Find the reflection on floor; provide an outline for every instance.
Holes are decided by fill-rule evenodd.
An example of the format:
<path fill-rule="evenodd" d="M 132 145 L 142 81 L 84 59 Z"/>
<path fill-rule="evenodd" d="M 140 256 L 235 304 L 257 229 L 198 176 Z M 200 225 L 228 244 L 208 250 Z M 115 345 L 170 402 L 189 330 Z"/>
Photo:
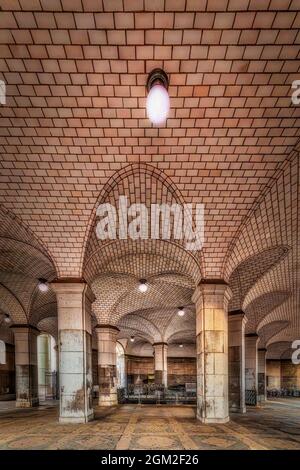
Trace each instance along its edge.
<path fill-rule="evenodd" d="M 259 409 L 249 409 L 246 415 L 234 415 L 227 425 L 204 425 L 195 419 L 195 407 L 186 406 L 123 405 L 112 409 L 95 408 L 96 419 L 88 424 L 76 425 L 58 424 L 57 419 L 57 406 L 46 404 L 34 410 L 17 410 L 9 408 L 5 412 L 3 402 L 0 413 L 0 449 L 163 449 L 177 450 L 182 449 L 205 450 L 203 449 L 300 449 L 300 399 L 272 401 Z"/>

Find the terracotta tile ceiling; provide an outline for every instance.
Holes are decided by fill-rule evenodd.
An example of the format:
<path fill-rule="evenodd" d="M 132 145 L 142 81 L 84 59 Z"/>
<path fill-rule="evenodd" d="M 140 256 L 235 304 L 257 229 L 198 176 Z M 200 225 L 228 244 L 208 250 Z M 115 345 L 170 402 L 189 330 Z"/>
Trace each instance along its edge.
<path fill-rule="evenodd" d="M 299 300 L 299 147 L 300 107 L 291 102 L 292 82 L 300 77 L 300 3 L 295 0 L 29 0 L 0 0 L 0 79 L 6 83 L 7 103 L 0 106 L 0 192 L 1 214 L 0 239 L 0 310 L 10 314 L 17 323 L 31 322 L 54 331 L 53 317 L 56 313 L 55 297 L 42 297 L 36 290 L 37 278 L 44 277 L 50 281 L 56 277 L 85 277 L 100 293 L 94 308 L 95 322 L 110 315 L 108 321 L 123 324 L 125 337 L 134 313 L 142 319 L 147 311 L 157 329 L 171 308 L 176 309 L 179 300 L 191 304 L 191 292 L 200 278 L 225 278 L 233 289 L 232 308 L 245 310 L 252 329 L 264 332 L 263 338 L 276 354 L 282 350 L 281 345 L 300 337 Z M 163 241 L 99 243 L 95 236 L 95 210 L 99 202 L 116 201 L 119 194 L 126 194 L 134 202 L 196 202 L 205 204 L 205 243 L 203 251 L 193 256 L 181 246 Z M 158 66 L 168 74 L 171 111 L 165 127 L 154 128 L 145 116 L 146 82 L 149 71 Z M 145 278 L 153 276 L 152 292 L 146 301 L 138 298 L 135 285 L 142 273 Z M 167 335 L 176 335 L 182 326 L 175 320 Z M 170 273 L 174 276 L 166 284 L 155 277 Z M 189 313 L 190 325 L 185 331 L 194 331 L 195 317 Z M 273 325 L 273 337 L 267 327 L 268 323 Z M 189 287 L 180 284 L 184 278 Z"/>

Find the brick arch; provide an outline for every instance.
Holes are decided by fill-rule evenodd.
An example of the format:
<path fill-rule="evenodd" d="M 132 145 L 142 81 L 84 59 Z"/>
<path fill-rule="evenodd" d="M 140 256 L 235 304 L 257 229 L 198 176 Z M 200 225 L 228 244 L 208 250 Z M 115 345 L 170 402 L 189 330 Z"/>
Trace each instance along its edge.
<path fill-rule="evenodd" d="M 290 349 L 291 345 L 292 344 L 288 341 L 283 341 L 279 342 L 275 342 L 268 345 L 267 348 L 266 358 L 269 359 L 281 359 L 283 354 L 288 350 Z"/>
<path fill-rule="evenodd" d="M 57 305 L 56 301 L 52 302 L 46 303 L 42 305 L 37 309 L 32 311 L 29 320 L 30 324 L 35 325 L 36 325 L 45 318 L 51 317 L 56 318 L 56 322 L 57 320 Z"/>
<path fill-rule="evenodd" d="M 56 261 L 51 255 L 49 249 L 38 238 L 34 232 L 32 232 L 22 219 L 6 208 L 0 205 L 0 243 L 3 238 L 5 244 L 9 246 L 15 242 L 20 242 L 28 251 L 32 250 L 33 254 L 43 257 L 44 261 L 52 266 L 52 269 L 57 276 L 59 271 Z"/>
<path fill-rule="evenodd" d="M 287 359 L 291 360 L 291 357 L 294 351 L 294 349 L 290 348 L 288 348 L 284 351 L 283 351 L 280 357 L 280 359 Z"/>
<path fill-rule="evenodd" d="M 201 271 L 197 260 L 192 253 L 187 252 L 180 246 L 173 242 L 161 240 L 145 240 L 139 241 L 127 240 L 114 240 L 102 247 L 100 247 L 91 255 L 87 261 L 85 272 L 85 277 L 88 282 L 92 283 L 96 276 L 106 271 L 127 273 L 128 272 L 133 275 L 140 275 L 141 271 L 138 267 L 137 259 L 144 257 L 152 258 L 155 262 L 150 263 L 151 269 L 144 270 L 144 276 L 148 275 L 152 275 L 160 270 L 164 272 L 176 272 L 188 276 L 193 280 L 195 284 L 201 280 Z M 141 268 L 145 265 L 139 264 Z"/>
<path fill-rule="evenodd" d="M 39 278 L 44 278 L 49 281 L 53 280 L 57 275 L 57 271 L 54 262 L 51 258 L 47 250 L 22 221 L 16 217 L 10 212 L 0 208 L 0 283 L 16 298 L 22 309 L 18 309 L 14 319 L 15 323 L 26 323 L 30 321 L 32 305 L 34 303 L 35 297 L 41 294 L 37 288 Z M 25 315 L 21 312 L 25 311 Z"/>
<path fill-rule="evenodd" d="M 135 342 L 131 343 L 129 340 L 125 349 L 125 354 L 136 356 L 142 356 L 153 357 L 154 355 L 154 350 L 152 345 L 149 341 L 142 338 L 136 338 Z"/>
<path fill-rule="evenodd" d="M 168 344 L 177 344 L 175 345 L 182 343 L 191 344 L 195 344 L 196 342 L 196 331 L 191 328 L 187 328 L 189 329 L 178 331 L 174 333 L 170 336 L 168 338 Z"/>
<path fill-rule="evenodd" d="M 160 342 L 163 339 L 158 327 L 150 320 L 144 317 L 137 312 L 134 312 L 129 314 L 122 317 L 117 324 L 118 327 L 122 336 L 126 335 L 128 337 L 133 336 L 144 339 L 152 344 L 156 342 Z"/>
<path fill-rule="evenodd" d="M 247 294 L 250 290 L 257 282 L 261 278 L 287 256 L 289 249 L 287 246 L 277 246 L 275 247 L 269 248 L 253 256 L 249 257 L 239 264 L 231 274 L 229 280 L 229 284 L 233 294 L 229 304 L 229 310 L 236 310 L 245 308 L 244 303 Z"/>
<path fill-rule="evenodd" d="M 183 341 L 188 331 L 194 342 L 196 337 L 196 326 L 195 305 L 184 305 L 185 315 L 181 317 L 177 315 L 177 309 L 175 309 L 170 322 L 164 332 L 164 338 L 166 342 L 172 342 L 175 336 L 179 334 L 179 340 L 181 336 Z"/>
<path fill-rule="evenodd" d="M 145 295 L 141 294 L 138 289 L 138 278 L 132 275 L 121 273 L 102 273 L 92 284 L 92 289 L 96 298 L 93 304 L 93 313 L 97 318 L 99 323 L 104 323 L 117 324 L 122 317 L 130 313 L 139 311 L 150 312 L 158 311 L 161 312 L 174 311 L 178 306 L 190 304 L 193 291 L 193 285 L 190 279 L 187 277 L 183 283 L 183 275 L 174 273 L 163 275 L 159 274 L 147 277 L 148 290 Z"/>
<path fill-rule="evenodd" d="M 25 310 L 23 306 L 16 296 L 6 287 L 0 283 L 0 309 L 5 313 L 9 315 L 14 323 L 27 323 L 28 317 Z"/>
<path fill-rule="evenodd" d="M 149 208 L 150 203 L 156 203 L 160 204 L 164 203 L 173 204 L 171 203 L 183 204 L 184 200 L 173 182 L 161 171 L 150 165 L 141 163 L 127 166 L 118 172 L 110 178 L 102 190 L 93 209 L 86 233 L 84 244 L 84 252 L 82 255 L 82 276 L 88 279 L 91 277 L 89 267 L 92 258 L 95 265 L 98 257 L 102 258 L 102 251 L 107 250 L 107 247 L 111 246 L 111 240 L 98 241 L 95 228 L 97 223 L 96 214 L 96 209 L 100 203 L 110 203 L 116 207 L 119 195 L 127 195 L 129 203 L 144 203 Z M 159 242 L 162 240 L 138 240 L 135 244 L 130 239 L 123 240 L 123 244 L 117 239 L 114 246 L 116 250 L 122 245 L 128 246 L 133 254 L 137 250 L 139 245 L 143 246 L 148 243 L 154 255 L 159 249 Z M 182 241 L 172 239 L 165 241 L 165 245 L 169 242 L 185 251 Z M 200 271 L 201 261 L 199 254 L 191 254 Z M 119 254 L 115 252 L 115 256 Z"/>
<path fill-rule="evenodd" d="M 57 318 L 53 317 L 45 317 L 38 322 L 37 326 L 41 333 L 46 333 L 51 335 L 55 340 L 57 342 L 58 337 L 57 322 Z"/>
<path fill-rule="evenodd" d="M 6 343 L 10 344 L 14 344 L 14 336 L 13 331 L 0 320 L 0 340 L 4 341 Z M 1 316 L 1 311 L 0 314 Z"/>
<path fill-rule="evenodd" d="M 246 333 L 255 333 L 259 327 L 260 324 L 267 315 L 271 312 L 276 309 L 286 301 L 290 297 L 290 292 L 278 290 L 279 291 L 274 291 L 263 294 L 255 299 L 249 304 L 245 310 L 246 315 L 248 319 L 246 326 Z"/>
<path fill-rule="evenodd" d="M 273 176 L 257 197 L 252 206 L 243 219 L 229 245 L 223 261 L 222 274 L 225 279 L 228 279 L 236 268 L 243 260 L 269 248 L 280 245 L 285 246 L 293 246 L 292 239 L 296 237 L 297 230 L 296 228 L 298 219 L 297 204 L 289 204 L 295 193 L 295 184 L 299 187 L 299 137 L 294 147 L 275 172 Z M 296 174 L 298 177 L 298 182 L 295 178 Z"/>
<path fill-rule="evenodd" d="M 268 342 L 278 333 L 286 328 L 290 323 L 289 321 L 283 320 L 279 320 L 277 321 L 273 321 L 262 326 L 257 328 L 257 332 L 259 336 L 259 342 L 258 347 L 261 348 L 265 348 Z"/>

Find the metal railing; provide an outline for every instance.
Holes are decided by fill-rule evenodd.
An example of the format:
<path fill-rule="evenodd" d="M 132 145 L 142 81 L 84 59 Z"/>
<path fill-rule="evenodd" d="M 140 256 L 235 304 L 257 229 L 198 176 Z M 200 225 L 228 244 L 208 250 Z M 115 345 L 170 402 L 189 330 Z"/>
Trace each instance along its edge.
<path fill-rule="evenodd" d="M 256 390 L 245 390 L 245 404 L 249 406 L 256 406 L 257 404 L 257 394 Z"/>
<path fill-rule="evenodd" d="M 291 397 L 295 397 L 299 398 L 300 396 L 300 389 L 290 389 L 283 388 L 279 389 L 271 389 L 267 390 L 267 397 L 270 398 L 278 398 Z"/>
<path fill-rule="evenodd" d="M 123 403 L 152 404 L 196 404 L 196 386 L 193 390 L 187 389 L 183 386 L 166 388 L 162 385 L 158 384 L 149 384 L 145 385 L 134 386 L 130 384 L 124 392 Z M 120 393 L 120 400 L 121 398 L 121 391 Z"/>

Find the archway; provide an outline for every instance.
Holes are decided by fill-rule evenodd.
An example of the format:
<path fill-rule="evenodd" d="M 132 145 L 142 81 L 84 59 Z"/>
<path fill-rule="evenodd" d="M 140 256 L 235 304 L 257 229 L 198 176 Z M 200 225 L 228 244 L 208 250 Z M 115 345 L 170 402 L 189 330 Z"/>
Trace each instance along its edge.
<path fill-rule="evenodd" d="M 55 339 L 49 334 L 43 333 L 38 336 L 37 341 L 37 347 L 38 379 L 38 389 L 39 401 L 45 401 L 51 399 L 55 399 L 57 396 L 57 352 Z"/>

